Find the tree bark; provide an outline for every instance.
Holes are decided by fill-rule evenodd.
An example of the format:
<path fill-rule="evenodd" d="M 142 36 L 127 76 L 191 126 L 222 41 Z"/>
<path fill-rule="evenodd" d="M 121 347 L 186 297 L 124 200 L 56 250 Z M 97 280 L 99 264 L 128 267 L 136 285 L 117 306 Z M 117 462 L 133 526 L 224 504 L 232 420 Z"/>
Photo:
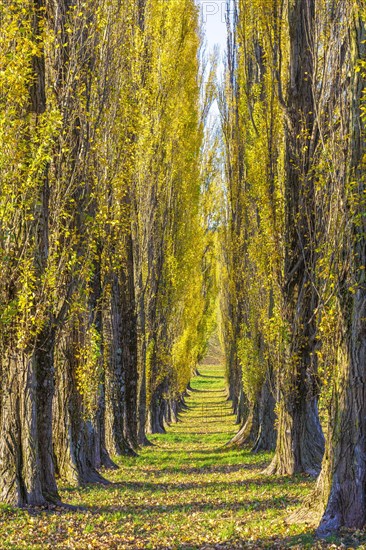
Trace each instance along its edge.
<path fill-rule="evenodd" d="M 124 328 L 122 324 L 123 307 L 122 302 L 122 291 L 119 277 L 117 273 L 112 273 L 111 278 L 110 304 L 104 315 L 104 331 L 105 353 L 106 375 L 106 442 L 107 448 L 111 455 L 123 455 L 134 454 L 133 450 L 126 439 L 125 434 L 125 423 L 126 417 L 125 413 L 126 399 L 126 373 L 124 359 L 124 355 L 128 354 L 129 348 L 127 347 L 130 343 L 124 341 L 123 337 L 124 333 Z"/>
<path fill-rule="evenodd" d="M 247 419 L 240 430 L 229 443 L 241 447 L 252 445 L 252 452 L 271 451 L 275 450 L 277 438 L 277 431 L 275 427 L 275 422 L 276 418 L 275 411 L 275 399 L 273 395 L 272 381 L 272 374 L 268 372 L 260 392 L 256 400 L 250 406 Z"/>
<path fill-rule="evenodd" d="M 138 380 L 137 357 L 137 328 L 134 280 L 134 262 L 132 236 L 128 235 L 125 242 L 126 254 L 126 264 L 123 269 L 121 275 L 121 310 L 123 363 L 125 375 L 126 392 L 124 406 L 124 436 L 127 442 L 132 449 L 136 449 L 138 445 L 137 422 L 137 386 Z"/>
<path fill-rule="evenodd" d="M 323 502 L 327 505 L 317 533 L 322 536 L 328 535 L 342 527 L 351 528 L 364 528 L 366 521 L 366 325 L 366 281 L 365 277 L 366 259 L 365 176 L 365 126 L 361 109 L 365 91 L 365 78 L 362 72 L 354 72 L 352 81 L 351 98 L 350 144 L 351 162 L 350 179 L 355 182 L 356 187 L 351 191 L 353 204 L 358 205 L 353 213 L 350 205 L 347 211 L 348 223 L 352 230 L 349 242 L 345 241 L 345 254 L 348 258 L 350 271 L 339 296 L 343 317 L 346 358 L 338 380 L 342 395 L 334 395 L 333 412 L 328 441 L 326 457 L 321 478 Z M 364 9 L 360 3 L 355 7 L 354 22 L 351 29 L 352 45 L 352 61 L 354 70 L 359 60 L 366 60 L 366 31 L 363 15 Z"/>
<path fill-rule="evenodd" d="M 56 392 L 54 406 L 55 411 L 54 420 L 54 452 L 58 475 L 63 479 L 71 483 L 79 484 L 96 483 L 106 483 L 105 479 L 96 470 L 97 457 L 95 455 L 95 437 L 94 428 L 91 421 L 85 418 L 85 411 L 82 397 L 77 388 L 76 372 L 77 368 L 77 353 L 75 347 L 79 339 L 76 331 L 69 323 L 65 328 L 57 346 L 56 359 Z"/>
<path fill-rule="evenodd" d="M 259 431 L 259 398 L 255 402 L 251 403 L 249 407 L 249 412 L 246 420 L 239 431 L 230 442 L 230 445 L 235 445 L 239 447 L 245 447 L 249 445 L 253 445 L 257 439 Z"/>
<path fill-rule="evenodd" d="M 274 451 L 276 447 L 277 435 L 277 430 L 275 426 L 276 420 L 275 408 L 276 402 L 273 393 L 273 374 L 271 370 L 267 374 L 265 381 L 262 388 L 259 400 L 259 426 L 258 435 L 252 450 L 252 452 L 257 453 L 263 451 Z"/>
<path fill-rule="evenodd" d="M 116 465 L 112 460 L 107 450 L 106 439 L 106 408 L 105 389 L 106 377 L 104 361 L 105 349 L 105 344 L 103 341 L 103 287 L 101 277 L 101 264 L 102 248 L 100 244 L 98 247 L 98 259 L 94 262 L 93 277 L 91 283 L 91 291 L 89 299 L 90 318 L 89 323 L 94 326 L 101 338 L 101 342 L 100 357 L 97 359 L 100 364 L 101 377 L 98 390 L 97 405 L 93 421 L 94 433 L 94 445 L 95 467 L 98 471 L 102 467 L 110 469 L 117 469 Z M 91 215 L 95 216 L 95 206 Z"/>
<path fill-rule="evenodd" d="M 54 343 L 53 315 L 51 309 L 47 306 L 43 328 L 35 338 L 27 336 L 28 345 L 22 350 L 11 336 L 7 343 L 8 347 L 2 361 L 2 388 L 0 410 L 0 500 L 16 506 L 37 505 L 59 502 L 59 497 L 55 477 L 52 446 L 52 404 L 54 389 L 54 369 L 53 365 Z M 39 285 L 47 267 L 49 244 L 49 185 L 47 164 L 43 172 L 43 180 L 35 183 L 39 186 L 39 197 L 34 211 L 35 219 L 31 224 L 27 240 L 31 241 L 30 235 L 34 236 L 35 248 L 33 259 L 35 271 Z M 32 62 L 34 80 L 30 86 L 30 112 L 33 116 L 36 128 L 38 123 L 38 117 L 46 111 L 46 63 L 43 50 L 40 55 L 34 56 Z M 30 14 L 34 41 L 38 43 L 41 38 L 45 4 L 43 0 L 34 0 L 32 13 Z M 16 290 L 11 283 L 9 298 L 14 300 Z"/>
<path fill-rule="evenodd" d="M 140 265 L 136 285 L 137 293 L 136 297 L 137 303 L 137 358 L 138 372 L 137 395 L 137 440 L 139 445 L 148 445 L 149 443 L 146 437 L 147 405 L 147 388 L 146 365 L 147 352 L 146 333 L 145 291 L 142 276 L 142 268 Z M 137 241 L 138 237 L 135 233 L 135 246 L 138 246 Z M 135 258 L 140 256 L 135 252 Z M 142 261 L 139 257 L 139 264 Z"/>
<path fill-rule="evenodd" d="M 0 480 L 0 500 L 15 506 L 38 506 L 58 502 L 59 498 L 55 478 L 52 450 L 52 433 L 49 425 L 52 419 L 50 402 L 52 402 L 53 388 L 49 375 L 52 371 L 52 352 L 28 352 L 14 349 L 4 362 L 4 368 L 3 387 L 7 389 L 3 394 L 1 411 Z"/>
<path fill-rule="evenodd" d="M 290 64 L 290 78 L 287 102 L 286 179 L 285 199 L 286 213 L 286 231 L 285 286 L 283 290 L 283 311 L 289 330 L 285 364 L 279 375 L 279 397 L 278 437 L 275 457 L 267 472 L 284 475 L 304 472 L 314 476 L 319 473 L 324 450 L 324 439 L 318 416 L 317 401 L 318 397 L 317 370 L 315 348 L 316 338 L 315 313 L 317 306 L 317 297 L 312 279 L 315 266 L 316 237 L 314 227 L 315 203 L 314 178 L 311 165 L 312 156 L 318 139 L 312 83 L 314 64 L 315 0 L 296 0 L 289 6 Z"/>
<path fill-rule="evenodd" d="M 163 396 L 165 385 L 164 381 L 156 388 L 151 399 L 148 415 L 147 422 L 147 434 L 163 434 L 166 432 L 164 426 L 166 404 L 165 400 Z"/>

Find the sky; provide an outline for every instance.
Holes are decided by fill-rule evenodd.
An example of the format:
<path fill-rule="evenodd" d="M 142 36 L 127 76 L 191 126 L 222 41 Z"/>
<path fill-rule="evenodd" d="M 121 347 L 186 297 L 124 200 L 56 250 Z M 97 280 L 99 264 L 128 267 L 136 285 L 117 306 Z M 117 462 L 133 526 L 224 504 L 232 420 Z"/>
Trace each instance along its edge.
<path fill-rule="evenodd" d="M 226 48 L 226 33 L 225 12 L 226 0 L 196 0 L 200 8 L 201 16 L 204 25 L 208 49 L 211 50 L 217 43 L 220 47 L 221 55 L 223 55 Z"/>
<path fill-rule="evenodd" d="M 225 17 L 226 4 L 226 0 L 196 0 L 200 8 L 201 21 L 202 19 L 207 45 L 207 54 L 214 49 L 217 44 L 220 49 L 220 57 L 223 61 L 227 45 L 227 37 Z M 214 127 L 219 117 L 219 111 L 217 103 L 215 101 L 211 108 L 208 125 L 210 127 Z M 219 63 L 218 72 L 222 74 L 223 65 Z"/>

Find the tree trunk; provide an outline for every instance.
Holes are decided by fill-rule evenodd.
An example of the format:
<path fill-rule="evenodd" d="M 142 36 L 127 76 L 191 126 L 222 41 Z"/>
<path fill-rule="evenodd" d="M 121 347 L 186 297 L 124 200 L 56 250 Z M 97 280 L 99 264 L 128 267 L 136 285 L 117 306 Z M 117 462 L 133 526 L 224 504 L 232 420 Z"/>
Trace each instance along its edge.
<path fill-rule="evenodd" d="M 279 374 L 279 397 L 278 437 L 275 457 L 267 473 L 292 474 L 304 472 L 316 476 L 319 472 L 324 450 L 324 439 L 318 416 L 317 402 L 318 398 L 317 370 L 315 348 L 316 338 L 315 313 L 317 306 L 317 297 L 312 280 L 315 267 L 315 255 L 316 241 L 314 217 L 315 213 L 315 194 L 311 160 L 318 138 L 318 131 L 316 126 L 312 79 L 314 68 L 315 0 L 294 0 L 289 9 L 290 57 L 290 79 L 287 102 L 286 179 L 285 199 L 286 207 L 286 247 L 284 300 L 283 313 L 290 331 L 284 367 Z"/>
<path fill-rule="evenodd" d="M 127 259 L 121 275 L 121 299 L 122 347 L 123 353 L 122 357 L 125 374 L 125 383 L 126 389 L 124 405 L 124 436 L 127 442 L 132 449 L 136 449 L 138 445 L 137 424 L 137 385 L 138 381 L 137 360 L 137 323 L 135 309 L 134 266 L 132 237 L 129 235 L 126 240 L 126 245 Z"/>
<path fill-rule="evenodd" d="M 40 460 L 38 454 L 38 437 L 36 417 L 36 377 L 34 357 L 14 350 L 12 355 L 4 361 L 4 374 L 3 387 L 7 388 L 3 395 L 1 425 L 0 467 L 1 501 L 15 506 L 34 505 L 42 505 L 46 503 L 42 490 L 40 475 Z"/>
<path fill-rule="evenodd" d="M 249 445 L 253 445 L 257 439 L 259 431 L 259 399 L 249 405 L 249 412 L 246 420 L 242 427 L 239 431 L 230 442 L 230 445 L 235 445 L 239 447 L 245 447 Z"/>
<path fill-rule="evenodd" d="M 75 348 L 78 341 L 78 335 L 70 326 L 66 326 L 57 347 L 56 358 L 56 392 L 54 404 L 54 452 L 58 475 L 70 483 L 80 484 L 95 483 L 106 483 L 106 481 L 96 470 L 97 457 L 95 455 L 95 433 L 91 421 L 86 419 L 82 397 L 77 388 L 76 371 L 77 367 L 76 358 L 77 354 Z"/>
<path fill-rule="evenodd" d="M 146 429 L 147 413 L 146 409 L 147 403 L 147 390 L 146 363 L 147 355 L 146 332 L 146 324 L 145 301 L 142 277 L 142 273 L 140 273 L 136 284 L 137 292 L 137 358 L 138 372 L 137 395 L 137 440 L 139 445 L 149 445 L 149 442 L 146 437 Z"/>
<path fill-rule="evenodd" d="M 52 417 L 51 407 L 53 391 L 52 379 L 49 375 L 52 371 L 52 352 L 43 350 L 31 353 L 15 350 L 4 362 L 4 371 L 3 388 L 7 388 L 3 395 L 1 411 L 0 480 L 0 500 L 14 506 L 43 505 L 49 502 L 58 502 L 59 498 L 55 480 L 52 450 L 52 433 L 49 425 Z"/>
<path fill-rule="evenodd" d="M 228 391 L 228 399 L 232 404 L 232 408 L 233 412 L 236 417 L 236 423 L 240 424 L 245 415 L 245 410 L 243 411 L 243 402 L 240 400 L 243 398 L 241 372 L 241 367 L 237 355 L 236 344 L 233 343 L 230 350 L 230 354 L 228 360 L 227 369 Z"/>
<path fill-rule="evenodd" d="M 345 252 L 349 258 L 350 266 L 349 278 L 341 288 L 340 303 L 342 309 L 345 335 L 346 359 L 338 378 L 341 395 L 335 395 L 333 406 L 334 415 L 331 423 L 326 456 L 321 477 L 323 497 L 326 507 L 318 531 L 321 536 L 328 535 L 341 527 L 352 528 L 364 528 L 366 523 L 366 279 L 365 275 L 366 261 L 365 172 L 365 128 L 360 107 L 364 100 L 365 82 L 363 73 L 354 72 L 351 101 L 351 122 L 350 126 L 351 144 L 351 165 L 350 176 L 357 185 L 351 198 L 352 203 L 357 205 L 356 213 L 348 210 L 348 223 L 352 228 L 351 242 L 345 242 Z M 354 69 L 360 59 L 366 60 L 366 28 L 358 5 L 352 35 L 352 61 Z"/>
<path fill-rule="evenodd" d="M 162 382 L 156 389 L 153 394 L 150 405 L 147 423 L 147 434 L 164 434 L 165 432 L 164 424 L 165 412 L 166 403 L 163 397 L 164 385 Z"/>
<path fill-rule="evenodd" d="M 37 387 L 37 415 L 39 456 L 41 467 L 41 482 L 43 493 L 48 502 L 55 502 L 59 501 L 59 497 L 55 477 L 55 473 L 53 447 L 53 436 L 52 427 L 54 388 L 54 335 L 52 330 L 45 330 L 39 339 L 39 344 L 36 349 L 35 356 Z"/>
<path fill-rule="evenodd" d="M 252 445 L 252 452 L 271 451 L 275 450 L 277 438 L 277 433 L 275 427 L 275 401 L 272 391 L 271 376 L 268 372 L 260 393 L 255 401 L 250 404 L 247 418 L 239 431 L 230 442 L 229 444 L 241 447 Z"/>
<path fill-rule="evenodd" d="M 272 371 L 268 371 L 261 393 L 259 403 L 259 431 L 257 439 L 251 451 L 255 453 L 263 451 L 274 451 L 276 447 L 277 435 L 277 431 L 275 425 L 276 420 L 275 407 L 276 402 L 273 393 L 273 376 Z"/>
<path fill-rule="evenodd" d="M 135 454 L 125 437 L 125 417 L 126 395 L 126 374 L 124 362 L 124 354 L 128 354 L 128 350 L 123 349 L 123 345 L 128 345 L 123 340 L 123 334 L 124 328 L 122 325 L 123 306 L 122 306 L 120 281 L 117 273 L 112 273 L 110 304 L 104 315 L 104 336 L 105 348 L 106 382 L 105 390 L 106 402 L 106 446 L 111 455 L 122 455 Z"/>
<path fill-rule="evenodd" d="M 240 383 L 239 395 L 238 402 L 236 410 L 236 424 L 237 424 L 241 425 L 244 421 L 244 419 L 248 416 L 249 412 L 248 405 L 248 401 L 244 393 L 243 386 L 242 388 L 242 383 Z"/>
<path fill-rule="evenodd" d="M 101 372 L 101 377 L 98 390 L 96 411 L 93 419 L 94 435 L 94 447 L 95 467 L 98 471 L 102 467 L 110 469 L 117 469 L 116 465 L 111 459 L 106 447 L 106 415 L 105 384 L 106 377 L 104 361 L 105 347 L 103 340 L 103 313 L 102 308 L 103 288 L 101 276 L 101 267 L 102 247 L 98 242 L 98 259 L 94 260 L 93 278 L 91 282 L 91 290 L 89 298 L 89 324 L 94 326 L 100 338 L 101 343 L 100 356 L 97 360 L 99 363 L 99 368 Z M 92 217 L 96 215 L 96 209 L 94 204 L 91 213 Z"/>
<path fill-rule="evenodd" d="M 95 467 L 98 470 L 103 467 L 109 469 L 118 469 L 118 467 L 112 460 L 107 450 L 106 439 L 106 415 L 105 392 L 105 378 L 103 375 L 103 379 L 101 382 L 99 390 L 98 403 L 97 409 L 93 423 L 95 435 L 94 440 L 94 445 Z"/>

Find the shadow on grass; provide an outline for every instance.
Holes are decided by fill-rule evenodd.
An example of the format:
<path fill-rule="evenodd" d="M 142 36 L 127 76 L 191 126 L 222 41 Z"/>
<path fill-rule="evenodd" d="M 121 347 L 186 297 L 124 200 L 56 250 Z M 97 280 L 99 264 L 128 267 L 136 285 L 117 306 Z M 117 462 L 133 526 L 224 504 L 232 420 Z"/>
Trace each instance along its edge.
<path fill-rule="evenodd" d="M 231 422 L 231 417 L 234 417 L 234 414 L 232 413 L 232 409 L 225 400 L 218 396 L 211 396 L 216 400 L 209 402 L 205 400 L 204 402 L 200 401 L 191 401 L 190 404 L 192 409 L 198 409 L 198 408 L 202 410 L 202 406 L 204 408 L 225 410 L 226 414 L 227 421 Z"/>
<path fill-rule="evenodd" d="M 156 493 L 167 493 L 171 494 L 172 492 L 183 493 L 186 491 L 201 491 L 208 489 L 218 495 L 222 492 L 229 491 L 233 488 L 240 487 L 244 489 L 265 488 L 269 490 L 281 486 L 287 486 L 299 484 L 299 479 L 280 477 L 273 479 L 269 479 L 263 476 L 246 480 L 227 482 L 228 481 L 207 482 L 203 481 L 195 482 L 159 482 L 145 481 L 117 482 L 107 486 L 99 486 L 99 488 L 106 496 L 111 492 L 114 496 L 117 490 L 121 490 L 121 498 L 124 498 L 126 492 L 133 494 L 146 494 L 146 498 Z M 290 498 L 285 495 L 273 497 L 270 499 L 258 500 L 252 499 L 239 502 L 230 502 L 220 503 L 219 509 L 227 507 L 232 510 L 237 510 L 243 508 L 243 503 L 258 505 L 261 510 L 269 508 L 276 508 L 273 503 L 277 503 L 277 508 L 284 508 L 291 504 L 296 504 L 301 501 L 296 498 Z M 91 493 L 96 490 L 96 485 L 87 485 L 81 488 L 67 487 L 62 488 L 62 493 L 67 494 L 71 499 L 74 493 L 80 497 L 80 493 L 86 495 Z M 156 505 L 151 506 L 145 503 L 140 506 L 135 504 L 131 505 L 137 509 L 151 508 L 155 508 Z M 211 503 L 207 502 L 203 504 L 209 508 L 212 504 L 216 510 L 217 503 Z M 90 511 L 91 507 L 81 503 L 82 508 Z M 176 506 L 185 508 L 191 504 L 184 503 Z M 126 505 L 122 505 L 117 508 L 128 508 L 131 506 Z M 168 507 L 163 505 L 158 505 L 163 510 Z M 159 473 L 157 479 L 163 474 Z M 266 503 L 263 508 L 261 503 Z M 65 513 L 71 511 L 65 509 Z M 94 506 L 95 510 L 100 507 Z"/>
<path fill-rule="evenodd" d="M 183 474 L 210 472 L 214 471 L 227 473 L 241 471 L 255 470 L 261 471 L 268 466 L 272 458 L 271 453 L 263 453 L 256 455 L 238 450 L 234 450 L 223 443 L 222 446 L 212 449 L 201 449 L 203 448 L 192 449 L 186 454 L 182 455 L 182 451 L 178 450 L 168 450 L 163 447 L 156 446 L 156 449 L 160 451 L 154 458 L 150 458 L 148 463 L 150 468 L 145 466 L 141 457 L 142 464 L 136 463 L 136 460 L 131 460 L 127 463 L 120 459 L 115 459 L 121 468 L 126 470 L 137 467 L 142 471 L 158 474 L 161 469 L 165 473 L 175 473 L 180 470 Z M 206 439 L 211 436 L 215 437 L 215 433 L 204 433 Z M 197 465 L 194 469 L 190 466 L 193 461 Z M 300 479 L 295 476 L 289 479 Z M 280 478 L 272 477 L 275 480 Z M 184 444 L 183 437 L 181 443 Z"/>
<path fill-rule="evenodd" d="M 154 548 L 154 550 L 166 550 L 173 547 L 177 550 L 237 550 L 245 548 L 260 549 L 264 548 L 273 549 L 299 548 L 304 549 L 323 548 L 335 548 L 334 543 L 349 542 L 338 537 L 334 537 L 318 546 L 319 542 L 315 537 L 314 530 L 310 528 L 300 535 L 286 537 L 278 536 L 260 538 L 243 539 L 236 535 L 228 534 L 221 543 L 207 541 L 201 544 L 194 543 L 194 532 L 190 533 L 191 542 L 179 543 L 179 537 L 175 536 L 174 546 L 157 544 L 151 545 L 149 538 L 150 533 L 141 528 L 141 522 L 151 521 L 151 525 L 156 520 L 157 524 L 161 518 L 162 514 L 179 513 L 221 511 L 225 514 L 232 511 L 234 507 L 227 505 L 212 505 L 202 502 L 196 502 L 179 505 L 159 506 L 150 506 L 146 507 L 133 505 L 116 507 L 109 506 L 93 507 L 88 507 L 87 511 L 98 521 L 98 515 L 103 515 L 103 521 L 110 521 L 109 525 L 118 524 L 123 528 L 124 520 L 135 521 L 139 532 L 135 532 L 136 541 L 139 545 L 134 546 L 134 540 L 130 535 L 128 539 L 128 548 L 141 548 L 141 535 L 146 537 L 146 548 Z M 67 525 L 60 525 L 56 532 L 48 534 L 41 532 L 39 541 L 36 532 L 32 536 L 32 543 L 40 545 L 52 544 L 52 548 L 70 548 L 68 543 L 70 536 Z M 267 508 L 278 509 L 284 508 L 285 503 L 276 499 L 269 499 L 258 503 L 251 502 L 237 503 L 238 508 L 261 512 Z M 45 510 L 38 509 L 32 512 L 28 509 L 18 510 L 14 509 L 14 516 L 31 514 L 33 516 L 44 516 Z M 82 530 L 79 534 L 79 544 L 82 543 L 83 532 L 87 532 L 85 528 L 93 524 L 90 515 L 84 520 L 81 514 Z M 0 507 L 0 519 L 7 521 L 12 518 L 11 510 L 3 511 Z M 109 548 L 122 548 L 119 544 L 126 542 L 121 534 Z M 48 511 L 47 515 L 53 515 L 62 516 L 62 510 L 56 512 Z M 360 546 L 353 541 L 346 548 L 357 548 Z M 5 546 L 4 548 L 14 548 L 16 546 Z M 77 548 L 90 548 L 86 545 Z M 34 547 L 29 544 L 28 548 Z M 230 524 L 227 529 L 231 529 Z"/>
<path fill-rule="evenodd" d="M 237 464 L 233 465 L 213 465 L 206 462 L 201 466 L 192 467 L 183 465 L 178 465 L 175 467 L 164 467 L 160 470 L 146 470 L 151 474 L 157 477 L 169 474 L 181 473 L 183 475 L 190 475 L 195 474 L 200 475 L 204 474 L 221 473 L 228 474 L 242 471 L 243 473 L 247 471 L 257 471 L 259 472 L 265 468 L 269 463 L 266 463 L 259 465 Z M 277 480 L 283 478 L 275 478 L 274 484 L 282 484 Z M 292 478 L 285 478 L 290 484 Z M 267 480 L 270 478 L 263 476 L 262 478 Z M 299 483 L 299 479 L 295 479 L 295 483 Z M 201 462 L 205 462 L 204 458 Z"/>
<path fill-rule="evenodd" d="M 204 415 L 196 415 L 192 415 L 191 414 L 190 419 L 195 419 L 200 420 L 204 424 L 217 424 L 219 419 L 223 421 L 224 421 L 224 416 L 219 414 L 218 415 L 214 415 L 210 414 L 209 418 L 203 414 Z M 185 433 L 187 432 L 183 432 L 181 433 Z"/>
<path fill-rule="evenodd" d="M 269 509 L 276 510 L 282 510 L 291 505 L 296 505 L 300 503 L 300 499 L 292 499 L 285 497 L 273 497 L 261 500 L 256 500 L 248 499 L 248 500 L 225 502 L 212 502 L 198 501 L 170 504 L 137 504 L 134 502 L 127 504 L 92 506 L 87 507 L 89 513 L 96 514 L 113 514 L 120 513 L 121 515 L 144 516 L 156 516 L 160 519 L 162 515 L 178 513 L 184 514 L 220 511 L 233 513 L 240 510 L 244 511 L 259 512 L 268 511 Z"/>
<path fill-rule="evenodd" d="M 195 380 L 195 381 L 199 381 L 200 378 L 210 379 L 214 379 L 225 380 L 225 377 L 223 376 L 212 375 L 208 375 L 200 373 L 200 374 Z"/>

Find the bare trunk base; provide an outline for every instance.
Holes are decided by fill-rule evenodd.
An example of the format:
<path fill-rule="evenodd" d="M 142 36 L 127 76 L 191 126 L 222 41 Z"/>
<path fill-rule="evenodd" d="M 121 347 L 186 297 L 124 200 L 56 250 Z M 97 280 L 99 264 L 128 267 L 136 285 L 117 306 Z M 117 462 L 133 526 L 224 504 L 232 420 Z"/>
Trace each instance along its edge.
<path fill-rule="evenodd" d="M 42 506 L 52 503 L 60 503 L 56 485 L 52 453 L 52 424 L 51 407 L 53 391 L 52 375 L 46 355 L 42 354 L 44 361 L 35 353 L 29 355 L 22 351 L 15 351 L 3 362 L 4 368 L 3 384 L 7 391 L 2 394 L 0 433 L 0 501 L 15 506 Z M 40 383 L 46 384 L 38 393 Z"/>
<path fill-rule="evenodd" d="M 72 344 L 69 344 L 70 333 L 60 344 L 57 356 L 56 381 L 57 389 L 54 402 L 54 453 L 57 472 L 61 478 L 72 484 L 108 483 L 98 472 L 96 468 L 97 458 L 95 454 L 95 432 L 91 422 L 84 420 L 84 411 L 82 399 L 76 387 L 75 372 L 76 367 L 73 363 Z"/>
<path fill-rule="evenodd" d="M 265 472 L 267 475 L 293 475 L 299 473 L 305 473 L 311 476 L 315 477 L 319 475 L 324 451 L 324 439 L 318 415 L 317 401 L 314 399 L 311 401 L 305 401 L 295 403 L 293 407 L 292 414 L 282 406 L 279 413 L 279 425 L 276 452 L 272 462 Z"/>
<path fill-rule="evenodd" d="M 94 429 L 94 445 L 95 467 L 98 471 L 102 467 L 106 469 L 115 470 L 119 467 L 114 463 L 109 454 L 106 447 L 105 413 L 104 387 L 103 386 L 100 393 L 98 409 L 93 423 Z"/>
<path fill-rule="evenodd" d="M 259 407 L 259 430 L 257 439 L 253 447 L 252 452 L 256 453 L 264 451 L 274 451 L 276 447 L 277 435 L 277 431 L 275 425 L 276 420 L 275 407 L 276 403 L 272 393 L 272 386 L 270 374 L 268 373 L 267 377 L 263 385 L 260 398 Z"/>
<path fill-rule="evenodd" d="M 164 427 L 165 407 L 165 402 L 161 399 L 155 398 L 152 404 L 148 413 L 147 424 L 147 434 L 165 434 L 166 432 Z"/>
<path fill-rule="evenodd" d="M 258 402 L 250 407 L 249 414 L 244 424 L 237 434 L 236 434 L 228 444 L 232 446 L 236 446 L 241 448 L 246 447 L 252 445 L 256 442 L 258 436 L 259 428 L 259 409 Z"/>

